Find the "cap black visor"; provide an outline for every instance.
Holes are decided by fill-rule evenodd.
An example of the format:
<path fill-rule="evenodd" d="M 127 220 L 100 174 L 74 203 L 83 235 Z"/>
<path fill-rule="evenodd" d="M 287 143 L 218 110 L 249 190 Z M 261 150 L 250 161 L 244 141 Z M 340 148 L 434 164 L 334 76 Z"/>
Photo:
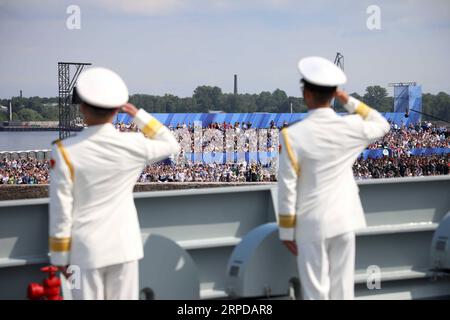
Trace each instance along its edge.
<path fill-rule="evenodd" d="M 326 93 L 326 94 L 335 92 L 337 88 L 337 86 L 321 86 L 313 84 L 309 82 L 304 79 L 301 80 L 301 81 L 304 85 L 304 87 L 312 91 L 320 93 Z"/>

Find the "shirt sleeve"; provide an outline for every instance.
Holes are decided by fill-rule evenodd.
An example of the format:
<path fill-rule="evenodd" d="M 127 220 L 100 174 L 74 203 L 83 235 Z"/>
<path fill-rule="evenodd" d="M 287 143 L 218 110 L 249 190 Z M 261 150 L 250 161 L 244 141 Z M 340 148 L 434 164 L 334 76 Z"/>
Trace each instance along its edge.
<path fill-rule="evenodd" d="M 147 159 L 148 162 L 157 162 L 165 159 L 172 155 L 178 154 L 180 151 L 180 147 L 174 136 L 167 127 L 166 127 L 159 121 L 141 108 L 136 115 L 134 121 L 138 127 L 148 139 L 145 140 L 145 144 Z"/>
<path fill-rule="evenodd" d="M 68 154 L 61 141 L 57 141 L 54 145 L 52 152 L 50 175 L 50 181 L 49 192 L 50 196 L 49 213 L 49 242 L 50 260 L 53 265 L 60 266 L 64 266 L 69 264 L 71 244 L 72 213 L 73 203 L 73 188 L 74 170 Z"/>
<path fill-rule="evenodd" d="M 361 131 L 360 136 L 364 142 L 369 143 L 373 141 L 382 137 L 389 132 L 390 126 L 386 119 L 376 110 L 368 106 L 362 102 L 355 98 L 350 96 L 348 102 L 343 106 L 349 113 L 356 113 L 361 117 L 362 121 L 359 121 Z"/>
<path fill-rule="evenodd" d="M 297 156 L 291 146 L 287 130 L 286 128 L 281 131 L 281 140 L 280 138 L 281 148 L 279 158 L 278 183 L 278 215 L 279 235 L 281 240 L 287 240 L 291 241 L 295 239 L 296 214 L 297 185 L 300 172 L 299 162 L 298 161 Z"/>

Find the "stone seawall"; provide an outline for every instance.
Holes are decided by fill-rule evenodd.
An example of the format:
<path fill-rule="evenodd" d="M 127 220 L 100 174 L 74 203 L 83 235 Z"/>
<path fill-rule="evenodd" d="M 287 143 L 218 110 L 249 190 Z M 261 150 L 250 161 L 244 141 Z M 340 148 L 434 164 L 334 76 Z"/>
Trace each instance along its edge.
<path fill-rule="evenodd" d="M 262 185 L 268 183 L 224 183 L 206 182 L 202 183 L 196 182 L 187 182 L 183 183 L 140 183 L 135 185 L 134 192 L 156 191 L 186 189 L 207 188 L 241 186 Z M 48 197 L 48 185 L 0 185 L 0 201 L 5 200 L 29 199 L 36 198 L 44 198 Z"/>

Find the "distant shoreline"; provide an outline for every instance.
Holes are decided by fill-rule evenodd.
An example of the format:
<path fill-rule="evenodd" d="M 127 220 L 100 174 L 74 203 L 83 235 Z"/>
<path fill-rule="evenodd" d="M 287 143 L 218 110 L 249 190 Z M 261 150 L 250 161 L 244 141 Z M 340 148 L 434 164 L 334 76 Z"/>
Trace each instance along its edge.
<path fill-rule="evenodd" d="M 0 127 L 0 132 L 30 132 L 55 131 L 59 131 L 59 128 L 57 127 Z M 80 131 L 83 129 L 81 128 L 74 128 L 70 131 Z"/>
<path fill-rule="evenodd" d="M 57 131 L 60 129 L 58 128 L 39 128 L 21 127 L 0 127 L 0 132 L 27 132 L 40 131 Z"/>

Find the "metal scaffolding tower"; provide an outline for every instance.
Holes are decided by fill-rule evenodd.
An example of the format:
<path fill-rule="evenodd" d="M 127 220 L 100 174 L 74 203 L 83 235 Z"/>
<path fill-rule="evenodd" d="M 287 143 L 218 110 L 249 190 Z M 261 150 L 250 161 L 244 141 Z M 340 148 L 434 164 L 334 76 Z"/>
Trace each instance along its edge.
<path fill-rule="evenodd" d="M 91 63 L 60 62 L 58 62 L 58 85 L 59 97 L 58 101 L 59 109 L 59 138 L 62 139 L 70 136 L 72 131 L 77 130 L 77 121 L 80 125 L 78 108 L 74 107 L 71 102 L 73 88 L 80 73 L 86 65 L 91 65 Z M 75 72 L 72 78 L 70 72 L 71 67 L 75 67 Z"/>
<path fill-rule="evenodd" d="M 334 62 L 335 66 L 336 65 L 344 71 L 344 57 L 341 53 L 337 52 L 336 55 Z M 337 105 L 337 99 L 334 99 L 333 105 L 333 109 L 335 109 L 336 111 Z"/>
<path fill-rule="evenodd" d="M 341 53 L 337 52 L 336 55 L 334 62 L 335 66 L 336 65 L 343 70 L 344 70 L 344 57 Z"/>

